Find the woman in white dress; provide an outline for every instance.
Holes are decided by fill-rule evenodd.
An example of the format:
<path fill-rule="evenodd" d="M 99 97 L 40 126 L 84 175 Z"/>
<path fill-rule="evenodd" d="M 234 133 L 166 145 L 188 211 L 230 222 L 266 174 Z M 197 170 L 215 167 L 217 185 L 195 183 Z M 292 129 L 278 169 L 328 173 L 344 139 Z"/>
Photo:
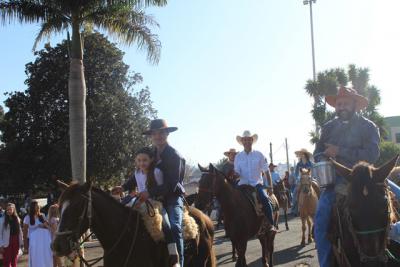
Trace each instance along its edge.
<path fill-rule="evenodd" d="M 25 216 L 23 224 L 24 231 L 24 238 L 25 248 L 29 248 L 29 267 L 53 267 L 53 255 L 50 247 L 51 241 L 51 235 L 48 222 L 45 220 L 45 216 L 40 213 L 38 202 L 32 201 L 30 205 L 29 214 Z"/>

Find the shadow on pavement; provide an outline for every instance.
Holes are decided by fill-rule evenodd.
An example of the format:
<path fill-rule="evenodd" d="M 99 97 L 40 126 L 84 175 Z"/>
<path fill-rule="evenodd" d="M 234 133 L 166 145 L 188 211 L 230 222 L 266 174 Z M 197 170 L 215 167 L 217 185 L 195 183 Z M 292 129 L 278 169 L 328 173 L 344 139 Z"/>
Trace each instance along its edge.
<path fill-rule="evenodd" d="M 314 250 L 314 248 L 306 249 L 306 247 L 299 246 L 295 246 L 283 250 L 277 251 L 274 254 L 274 265 L 295 266 L 299 266 L 299 263 L 291 265 L 289 263 L 293 262 L 294 260 L 298 261 L 302 259 L 306 260 L 307 259 L 313 258 L 313 256 L 311 255 L 304 255 L 313 250 Z M 261 266 L 261 258 L 248 264 L 249 267 L 256 267 Z M 300 266 L 304 266 L 308 266 L 306 263 Z"/>

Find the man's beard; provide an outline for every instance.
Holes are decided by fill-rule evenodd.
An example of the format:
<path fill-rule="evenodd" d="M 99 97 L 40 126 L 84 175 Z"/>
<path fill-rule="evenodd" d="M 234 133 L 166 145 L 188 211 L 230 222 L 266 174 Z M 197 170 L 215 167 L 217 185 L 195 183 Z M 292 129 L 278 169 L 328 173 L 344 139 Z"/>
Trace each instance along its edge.
<path fill-rule="evenodd" d="M 353 111 L 343 110 L 338 112 L 338 116 L 341 121 L 348 121 L 354 116 L 355 112 L 353 109 Z"/>

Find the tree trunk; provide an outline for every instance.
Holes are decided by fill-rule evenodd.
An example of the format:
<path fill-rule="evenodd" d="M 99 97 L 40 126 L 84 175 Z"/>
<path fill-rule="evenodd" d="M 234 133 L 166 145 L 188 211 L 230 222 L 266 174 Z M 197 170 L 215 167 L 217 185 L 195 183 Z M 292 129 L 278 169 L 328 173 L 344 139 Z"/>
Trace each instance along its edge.
<path fill-rule="evenodd" d="M 69 102 L 69 123 L 71 163 L 72 169 L 72 178 L 82 184 L 86 181 L 86 106 L 85 102 L 86 96 L 86 87 L 84 75 L 83 58 L 82 46 L 79 23 L 72 19 L 72 40 L 69 76 L 68 84 Z"/>

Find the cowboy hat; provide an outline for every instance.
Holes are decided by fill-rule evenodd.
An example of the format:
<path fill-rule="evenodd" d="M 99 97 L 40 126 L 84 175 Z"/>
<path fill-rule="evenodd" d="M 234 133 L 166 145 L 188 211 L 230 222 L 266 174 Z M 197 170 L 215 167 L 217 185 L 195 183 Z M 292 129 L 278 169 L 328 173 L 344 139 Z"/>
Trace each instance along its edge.
<path fill-rule="evenodd" d="M 155 119 L 150 122 L 150 126 L 149 129 L 143 132 L 144 135 L 149 135 L 154 131 L 159 130 L 163 130 L 169 133 L 172 132 L 176 131 L 179 128 L 175 127 L 168 127 L 166 121 L 162 119 Z"/>
<path fill-rule="evenodd" d="M 259 135 L 255 134 L 252 135 L 250 131 L 246 130 L 245 130 L 242 135 L 243 136 L 239 136 L 239 134 L 236 138 L 237 142 L 241 145 L 243 145 L 242 140 L 244 138 L 249 137 L 253 139 L 253 143 L 257 142 L 258 138 L 258 136 Z"/>
<path fill-rule="evenodd" d="M 297 151 L 295 151 L 296 156 L 300 156 L 301 154 L 305 154 L 309 156 L 309 158 L 312 157 L 312 153 L 307 150 L 308 149 L 303 148 Z"/>
<path fill-rule="evenodd" d="M 269 166 L 270 167 L 276 168 L 278 166 L 272 163 L 270 163 Z"/>
<path fill-rule="evenodd" d="M 238 154 L 236 153 L 239 153 L 235 150 L 237 149 L 232 148 L 230 149 L 229 150 L 229 151 L 224 152 L 224 155 L 228 157 L 230 153 Z"/>
<path fill-rule="evenodd" d="M 325 97 L 326 102 L 332 107 L 336 107 L 336 100 L 339 98 L 345 98 L 343 97 L 351 98 L 355 101 L 356 105 L 356 111 L 359 111 L 366 108 L 368 105 L 368 100 L 367 98 L 363 96 L 358 94 L 354 89 L 347 87 L 341 86 L 338 90 L 337 95 L 330 95 Z"/>

